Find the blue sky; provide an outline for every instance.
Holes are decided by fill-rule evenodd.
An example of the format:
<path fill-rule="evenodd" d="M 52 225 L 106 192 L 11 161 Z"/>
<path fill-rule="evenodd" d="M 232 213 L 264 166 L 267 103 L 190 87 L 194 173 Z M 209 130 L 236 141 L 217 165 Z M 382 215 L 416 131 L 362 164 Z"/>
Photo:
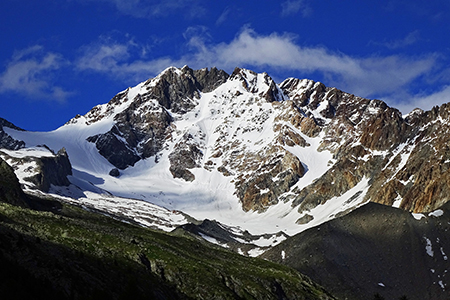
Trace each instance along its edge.
<path fill-rule="evenodd" d="M 416 107 L 426 109 L 450 101 L 450 2 L 446 0 L 425 1 L 403 0 L 381 1 L 344 0 L 230 1 L 173 0 L 157 1 L 132 0 L 1 0 L 0 7 L 1 45 L 0 50 L 0 116 L 27 130 L 54 130 L 77 114 L 84 114 L 95 105 L 108 102 L 116 93 L 156 75 L 167 67 L 188 65 L 193 69 L 216 66 L 230 73 L 237 66 L 260 72 L 266 72 L 279 82 L 288 77 L 308 78 L 363 97 L 381 99 L 405 113 Z"/>

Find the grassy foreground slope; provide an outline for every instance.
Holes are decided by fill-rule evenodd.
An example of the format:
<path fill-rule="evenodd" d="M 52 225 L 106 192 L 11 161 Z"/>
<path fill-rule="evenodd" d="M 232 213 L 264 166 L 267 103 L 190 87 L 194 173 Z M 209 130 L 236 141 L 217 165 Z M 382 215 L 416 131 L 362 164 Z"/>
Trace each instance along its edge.
<path fill-rule="evenodd" d="M 51 200 L 45 200 L 22 195 L 20 191 L 13 191 L 23 199 L 17 203 L 11 200 L 11 191 L 8 191 L 8 200 L 4 196 L 8 187 L 16 189 L 15 178 L 8 175 L 8 167 L 2 164 L 0 170 L 0 236 L 0 293 L 2 299 L 334 299 L 319 286 L 293 269 L 256 258 L 247 258 L 214 246 L 183 233 L 171 234 L 151 230 L 117 221 L 111 218 L 76 207 Z"/>

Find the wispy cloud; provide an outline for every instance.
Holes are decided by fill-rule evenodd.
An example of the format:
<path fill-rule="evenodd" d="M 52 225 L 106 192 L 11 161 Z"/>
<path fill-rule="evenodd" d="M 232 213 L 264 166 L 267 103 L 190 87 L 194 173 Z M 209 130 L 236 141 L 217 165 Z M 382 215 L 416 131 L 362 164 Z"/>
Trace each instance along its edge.
<path fill-rule="evenodd" d="M 92 71 L 106 74 L 116 79 L 127 80 L 144 80 L 158 73 L 168 66 L 172 65 L 176 62 L 169 58 L 159 58 L 152 60 L 144 59 L 145 50 L 131 40 L 124 43 L 105 41 L 84 47 L 82 56 L 75 62 L 76 69 L 82 71 Z M 137 59 L 129 59 L 134 56 Z"/>
<path fill-rule="evenodd" d="M 138 18 L 159 17 L 164 17 L 182 11 L 184 16 L 188 18 L 197 18 L 205 15 L 206 11 L 205 7 L 201 4 L 199 0 L 171 0 L 159 1 L 137 0 L 76 0 L 80 2 L 99 2 L 108 3 L 113 6 L 122 14 Z"/>
<path fill-rule="evenodd" d="M 294 15 L 300 12 L 304 17 L 309 15 L 312 11 L 311 7 L 308 4 L 306 0 L 288 0 L 281 3 L 281 9 L 282 7 L 281 15 L 284 16 Z"/>
<path fill-rule="evenodd" d="M 371 42 L 371 44 L 384 46 L 385 47 L 389 49 L 394 50 L 406 47 L 417 43 L 421 41 L 420 32 L 416 30 L 409 33 L 403 38 L 402 38 L 395 40 L 380 42 Z"/>
<path fill-rule="evenodd" d="M 420 108 L 424 110 L 429 110 L 436 105 L 440 105 L 445 103 L 450 102 L 450 85 L 447 85 L 437 91 L 429 93 L 421 93 L 414 95 L 407 94 L 393 95 L 387 99 L 390 102 L 404 114 L 411 112 L 414 108 Z"/>
<path fill-rule="evenodd" d="M 6 68 L 0 76 L 0 93 L 13 92 L 35 99 L 43 99 L 61 101 L 65 101 L 72 93 L 62 88 L 53 84 L 52 73 L 59 69 L 66 63 L 60 54 L 49 52 L 45 52 L 42 46 L 37 45 L 15 52 L 11 60 L 7 65 Z"/>
<path fill-rule="evenodd" d="M 233 10 L 229 7 L 226 7 L 219 17 L 218 17 L 216 21 L 216 25 L 220 25 L 227 21 L 232 11 Z"/>

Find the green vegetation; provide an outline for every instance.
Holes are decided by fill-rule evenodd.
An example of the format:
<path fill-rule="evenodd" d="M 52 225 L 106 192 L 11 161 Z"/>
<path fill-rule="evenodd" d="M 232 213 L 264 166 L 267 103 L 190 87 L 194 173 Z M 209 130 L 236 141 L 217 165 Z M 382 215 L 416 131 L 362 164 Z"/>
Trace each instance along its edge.
<path fill-rule="evenodd" d="M 132 297 L 136 299 L 324 299 L 333 299 L 324 290 L 296 271 L 264 260 L 244 257 L 197 239 L 181 231 L 172 234 L 151 230 L 117 221 L 109 217 L 87 211 L 77 207 L 49 200 L 33 199 L 34 203 L 39 203 L 40 211 L 0 202 L 0 291 L 8 297 L 1 299 L 13 299 L 42 297 L 42 299 L 123 299 Z"/>

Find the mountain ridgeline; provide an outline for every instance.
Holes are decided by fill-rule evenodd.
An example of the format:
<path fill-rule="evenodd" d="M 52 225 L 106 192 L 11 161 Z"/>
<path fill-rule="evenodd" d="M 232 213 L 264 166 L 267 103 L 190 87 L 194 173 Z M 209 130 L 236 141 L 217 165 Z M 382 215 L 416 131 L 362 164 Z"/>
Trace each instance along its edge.
<path fill-rule="evenodd" d="M 157 76 L 119 93 L 106 104 L 97 105 L 84 115 L 78 115 L 53 132 L 27 132 L 0 118 L 0 193 L 2 197 L 0 233 L 13 237 L 14 242 L 0 248 L 9 265 L 18 263 L 21 270 L 32 269 L 25 276 L 52 281 L 45 266 L 50 252 L 64 253 L 55 265 L 65 266 L 66 255 L 77 262 L 60 272 L 65 275 L 75 273 L 79 281 L 69 286 L 65 277 L 52 285 L 65 288 L 63 295 L 78 298 L 111 289 L 105 297 L 119 298 L 128 293 L 127 286 L 141 295 L 152 293 L 156 299 L 174 298 L 187 299 L 204 297 L 222 299 L 334 299 L 321 288 L 298 272 L 304 273 L 341 299 L 446 299 L 450 282 L 447 269 L 450 241 L 447 236 L 450 212 L 450 103 L 425 111 L 416 109 L 405 116 L 382 101 L 362 98 L 311 80 L 289 78 L 277 84 L 268 74 L 237 68 L 230 74 L 216 68 L 195 70 L 186 66 L 181 69 L 170 67 Z M 30 253 L 41 248 L 32 244 L 34 240 L 45 241 L 48 253 L 38 252 L 39 267 L 29 266 L 29 259 L 18 259 L 13 253 Z M 85 283 L 82 274 L 92 272 L 91 261 L 102 267 L 92 275 L 103 285 L 97 289 L 92 283 L 84 295 L 77 290 Z M 79 209 L 66 203 L 72 203 L 132 224 L 172 232 L 164 233 L 126 224 Z M 84 235 L 90 228 L 98 228 L 115 242 L 99 237 L 100 246 Z M 229 250 L 248 256 L 259 256 L 286 266 L 244 259 Z M 109 271 L 123 286 L 119 288 L 105 278 Z M 44 201 L 41 197 L 55 197 L 62 203 L 54 206 Z M 121 270 L 128 274 L 136 273 L 145 277 L 128 281 Z M 161 288 L 139 288 L 147 281 Z M 91 250 L 96 253 L 84 259 Z"/>

